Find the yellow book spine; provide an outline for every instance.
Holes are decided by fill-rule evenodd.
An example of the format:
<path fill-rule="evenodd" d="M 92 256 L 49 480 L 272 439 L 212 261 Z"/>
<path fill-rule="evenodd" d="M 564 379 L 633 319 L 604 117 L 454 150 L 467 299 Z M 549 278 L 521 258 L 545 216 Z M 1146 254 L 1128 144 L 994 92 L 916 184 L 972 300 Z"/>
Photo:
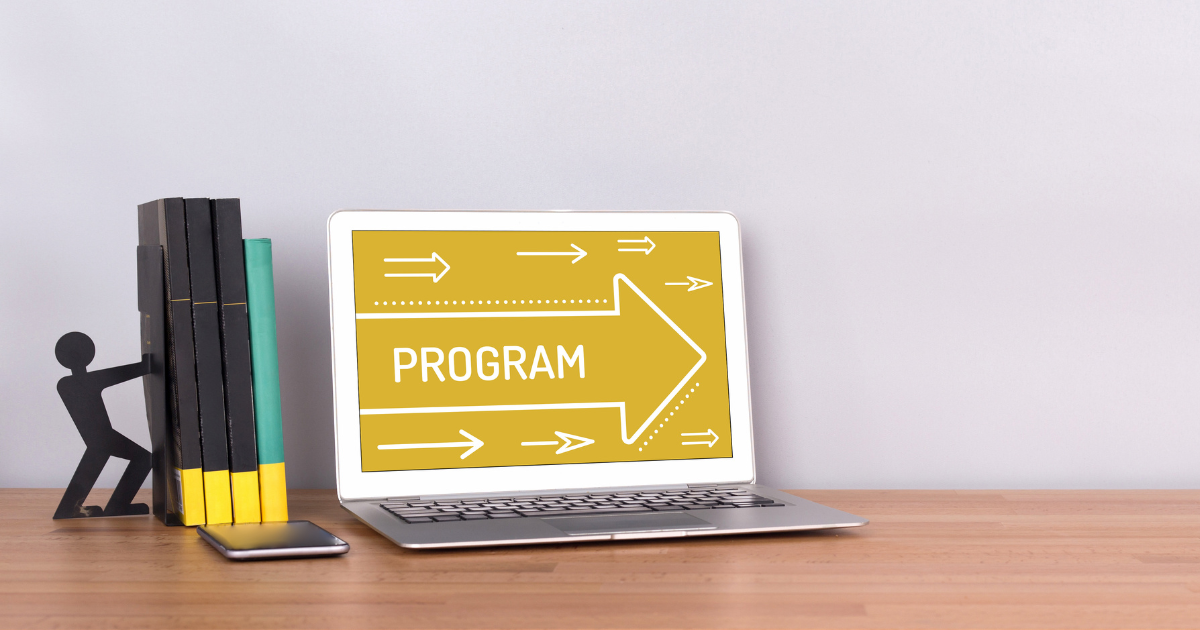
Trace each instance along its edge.
<path fill-rule="evenodd" d="M 232 494 L 233 516 L 234 523 L 257 523 L 262 521 L 261 516 L 259 494 L 259 483 L 257 471 L 230 473 Z"/>
<path fill-rule="evenodd" d="M 204 471 L 204 493 L 206 517 L 206 524 L 224 524 L 232 522 L 232 504 L 229 474 L 228 470 Z"/>
<path fill-rule="evenodd" d="M 175 468 L 177 485 L 180 499 L 177 507 L 182 524 L 186 526 L 193 526 L 205 524 L 206 520 L 204 485 L 203 473 L 200 468 L 183 470 Z"/>
<path fill-rule="evenodd" d="M 258 474 L 261 496 L 261 513 L 263 522 L 269 522 L 288 521 L 288 515 L 285 468 L 283 462 L 271 464 L 260 464 Z"/>

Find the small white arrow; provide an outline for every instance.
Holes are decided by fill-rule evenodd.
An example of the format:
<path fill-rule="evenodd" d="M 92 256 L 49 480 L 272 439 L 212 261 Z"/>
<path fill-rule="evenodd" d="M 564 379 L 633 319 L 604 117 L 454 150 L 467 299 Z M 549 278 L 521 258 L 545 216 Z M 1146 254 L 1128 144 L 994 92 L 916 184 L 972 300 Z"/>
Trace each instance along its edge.
<path fill-rule="evenodd" d="M 689 276 L 686 276 L 690 282 L 668 282 L 664 284 L 667 286 L 687 286 L 690 284 L 689 292 L 704 288 L 712 285 L 712 282 Z"/>
<path fill-rule="evenodd" d="M 411 449 L 444 448 L 471 447 L 460 455 L 460 459 L 465 459 L 485 444 L 483 441 L 471 435 L 464 430 L 460 430 L 459 433 L 471 441 L 465 442 L 423 443 L 413 444 L 399 444 L 379 445 L 378 450 L 398 450 Z"/>
<path fill-rule="evenodd" d="M 443 269 L 437 273 L 385 273 L 384 277 L 431 277 L 436 284 L 449 270 L 451 266 L 435 252 L 432 253 L 430 258 L 384 258 L 384 263 L 407 263 L 430 262 L 438 262 L 443 265 Z"/>
<path fill-rule="evenodd" d="M 682 445 L 706 445 L 711 448 L 719 439 L 716 433 L 711 428 L 707 432 L 701 433 L 682 433 L 680 437 L 711 436 L 712 440 L 710 441 L 704 441 L 682 442 Z"/>
<path fill-rule="evenodd" d="M 554 454 L 560 454 L 592 444 L 595 440 L 558 431 L 553 432 L 562 440 L 562 445 Z M 554 446 L 560 443 L 557 441 L 534 441 L 530 442 L 522 442 L 521 446 Z M 578 441 L 572 445 L 572 440 Z"/>
<path fill-rule="evenodd" d="M 576 251 L 572 252 L 517 252 L 517 256 L 575 256 L 571 263 L 574 264 L 587 255 L 587 252 L 572 243 L 571 247 Z"/>
<path fill-rule="evenodd" d="M 648 236 L 642 239 L 636 240 L 618 240 L 617 243 L 631 243 L 648 244 L 649 248 L 619 248 L 618 252 L 644 252 L 647 256 L 655 247 L 655 245 Z"/>

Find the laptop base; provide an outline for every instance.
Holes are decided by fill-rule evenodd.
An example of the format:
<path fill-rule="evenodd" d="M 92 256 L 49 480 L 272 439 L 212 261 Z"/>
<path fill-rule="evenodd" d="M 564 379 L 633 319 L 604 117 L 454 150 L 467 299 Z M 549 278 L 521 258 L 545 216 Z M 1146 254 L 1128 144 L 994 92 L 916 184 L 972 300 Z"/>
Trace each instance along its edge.
<path fill-rule="evenodd" d="M 785 505 L 772 507 L 749 507 L 737 509 L 696 509 L 683 512 L 662 512 L 631 514 L 559 515 L 445 522 L 407 523 L 381 505 L 392 501 L 370 500 L 342 501 L 343 507 L 380 534 L 405 548 L 424 549 L 639 539 L 724 535 L 856 527 L 866 525 L 866 519 L 756 484 L 729 485 Z M 650 488 L 637 488 L 641 491 L 654 491 Z M 438 497 L 421 497 L 434 500 Z"/>

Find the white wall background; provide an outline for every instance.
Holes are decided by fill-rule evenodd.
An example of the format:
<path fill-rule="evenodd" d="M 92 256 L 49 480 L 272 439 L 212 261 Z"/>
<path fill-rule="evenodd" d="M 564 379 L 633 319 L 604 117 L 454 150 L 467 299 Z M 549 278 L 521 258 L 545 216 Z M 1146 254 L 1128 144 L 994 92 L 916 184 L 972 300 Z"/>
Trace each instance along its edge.
<path fill-rule="evenodd" d="M 74 329 L 89 333 L 99 345 L 95 368 L 138 360 L 135 278 L 136 204 L 163 196 L 239 196 L 247 235 L 274 238 L 289 480 L 295 488 L 333 486 L 324 224 L 329 212 L 344 207 L 443 208 L 718 209 L 736 212 L 743 224 L 760 479 L 784 487 L 962 488 L 979 487 L 1198 487 L 1200 480 L 1200 6 L 1193 2 L 303 3 L 0 3 L 0 486 L 64 486 L 84 448 L 53 388 L 65 371 L 52 358 L 57 336 Z M 130 382 L 105 394 L 115 426 L 147 445 L 140 384 Z M 100 485 L 113 485 L 119 466 L 110 466 Z"/>

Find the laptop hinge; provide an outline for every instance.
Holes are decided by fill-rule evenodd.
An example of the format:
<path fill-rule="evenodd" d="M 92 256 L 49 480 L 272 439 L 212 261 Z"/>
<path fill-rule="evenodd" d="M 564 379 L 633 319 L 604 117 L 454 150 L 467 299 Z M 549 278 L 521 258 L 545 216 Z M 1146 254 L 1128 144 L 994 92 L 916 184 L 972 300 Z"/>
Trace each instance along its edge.
<path fill-rule="evenodd" d="M 711 488 L 735 486 L 745 484 L 729 483 L 706 483 L 702 484 L 672 484 L 648 486 L 630 486 L 578 489 L 565 489 L 534 491 L 505 491 L 485 493 L 464 493 L 433 495 L 415 495 L 392 497 L 377 500 L 390 502 L 411 501 L 435 499 L 450 499 L 495 496 L 550 495 L 567 494 L 580 494 L 596 492 L 616 492 L 645 490 L 653 488 L 665 490 L 691 488 Z"/>
<path fill-rule="evenodd" d="M 590 493 L 638 491 L 652 489 L 667 490 L 688 488 L 687 484 L 662 484 L 650 486 L 645 485 L 639 486 L 605 487 L 561 489 L 500 491 L 481 493 L 466 493 L 444 494 L 398 497 L 389 497 L 387 501 L 416 500 L 448 500 L 470 498 L 554 495 L 586 494 Z"/>

